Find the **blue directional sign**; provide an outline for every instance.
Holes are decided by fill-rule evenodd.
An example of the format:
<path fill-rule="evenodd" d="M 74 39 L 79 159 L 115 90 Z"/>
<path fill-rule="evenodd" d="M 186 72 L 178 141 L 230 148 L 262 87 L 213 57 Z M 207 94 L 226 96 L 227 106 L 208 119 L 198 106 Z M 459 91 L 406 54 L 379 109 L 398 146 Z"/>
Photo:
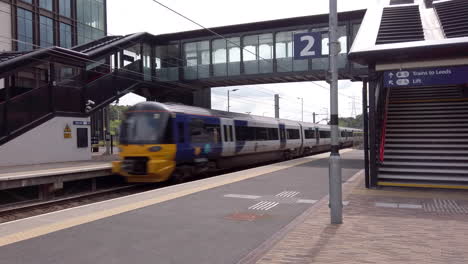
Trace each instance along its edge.
<path fill-rule="evenodd" d="M 306 33 L 300 33 L 294 34 L 294 58 L 295 60 L 321 57 L 322 56 L 321 52 L 322 48 L 321 33 L 319 32 L 308 32 Z"/>
<path fill-rule="evenodd" d="M 421 86 L 446 85 L 455 85 L 468 83 L 468 66 L 463 66 L 459 67 L 443 67 L 433 68 L 411 69 L 392 71 L 384 71 L 384 83 L 385 87 Z"/>

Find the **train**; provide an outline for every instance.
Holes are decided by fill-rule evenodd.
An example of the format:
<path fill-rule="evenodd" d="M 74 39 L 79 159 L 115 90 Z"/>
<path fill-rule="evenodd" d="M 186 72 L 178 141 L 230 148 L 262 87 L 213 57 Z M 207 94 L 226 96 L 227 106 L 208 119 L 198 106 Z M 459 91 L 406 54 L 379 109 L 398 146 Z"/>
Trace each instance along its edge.
<path fill-rule="evenodd" d="M 112 164 L 112 172 L 123 176 L 129 182 L 140 182 L 144 183 L 170 181 L 182 182 L 188 178 L 213 170 L 231 169 L 265 162 L 286 160 L 330 150 L 331 144 L 331 132 L 329 126 L 303 122 L 208 109 L 174 103 L 142 102 L 133 106 L 126 111 L 124 120 L 121 125 L 119 139 L 120 159 Z M 360 129 L 340 127 L 340 147 L 348 147 L 352 146 Z"/>

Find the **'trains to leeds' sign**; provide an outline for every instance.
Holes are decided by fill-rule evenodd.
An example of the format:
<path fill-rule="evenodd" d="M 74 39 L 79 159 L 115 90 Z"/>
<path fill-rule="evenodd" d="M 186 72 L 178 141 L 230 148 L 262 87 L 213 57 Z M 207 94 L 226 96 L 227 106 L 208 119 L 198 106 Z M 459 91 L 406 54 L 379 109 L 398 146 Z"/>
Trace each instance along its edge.
<path fill-rule="evenodd" d="M 384 71 L 384 86 L 387 87 L 419 86 L 446 85 L 450 85 L 463 84 L 468 83 L 468 67 L 467 66 L 463 67 L 446 67 L 434 68 L 414 69 L 410 69 L 394 71 Z"/>

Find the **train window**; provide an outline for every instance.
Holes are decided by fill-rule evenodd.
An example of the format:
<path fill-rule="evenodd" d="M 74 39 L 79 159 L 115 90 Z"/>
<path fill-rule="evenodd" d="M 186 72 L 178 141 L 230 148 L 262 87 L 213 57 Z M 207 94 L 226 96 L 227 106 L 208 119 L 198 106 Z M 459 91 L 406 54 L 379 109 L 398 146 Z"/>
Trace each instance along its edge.
<path fill-rule="evenodd" d="M 279 139 L 278 134 L 278 129 L 276 128 L 268 128 L 269 140 L 277 140 Z"/>
<path fill-rule="evenodd" d="M 268 140 L 268 129 L 266 128 L 260 127 L 256 127 L 255 130 L 256 140 L 260 141 L 267 140 Z"/>
<path fill-rule="evenodd" d="M 331 135 L 329 134 L 332 132 L 328 131 L 319 131 L 320 138 L 330 138 Z"/>
<path fill-rule="evenodd" d="M 298 129 L 287 129 L 287 136 L 288 134 L 287 138 L 290 139 L 300 139 L 300 134 Z"/>
<path fill-rule="evenodd" d="M 221 139 L 220 126 L 215 124 L 205 124 L 203 120 L 199 119 L 193 119 L 190 123 L 190 128 L 191 142 L 194 143 L 203 143 L 210 142 L 217 143 L 221 141 Z"/>
<path fill-rule="evenodd" d="M 224 141 L 226 142 L 230 141 L 228 139 L 228 132 L 227 125 L 223 125 L 224 137 Z"/>
<path fill-rule="evenodd" d="M 306 139 L 310 139 L 315 138 L 315 131 L 311 128 L 308 129 L 304 131 L 304 135 Z"/>
<path fill-rule="evenodd" d="M 185 134 L 184 123 L 180 122 L 179 124 L 178 122 L 178 134 L 179 140 L 178 138 L 179 143 L 184 143 L 185 141 Z"/>
<path fill-rule="evenodd" d="M 233 138 L 233 130 L 231 124 L 229 127 L 228 125 L 229 131 L 230 140 L 231 142 L 234 141 Z"/>

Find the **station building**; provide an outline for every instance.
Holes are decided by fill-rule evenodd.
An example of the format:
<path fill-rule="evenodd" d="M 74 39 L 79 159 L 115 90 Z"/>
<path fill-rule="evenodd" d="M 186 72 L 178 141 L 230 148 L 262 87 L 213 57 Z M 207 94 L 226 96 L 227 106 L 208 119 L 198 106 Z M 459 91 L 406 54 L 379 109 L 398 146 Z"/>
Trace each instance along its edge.
<path fill-rule="evenodd" d="M 107 23 L 106 0 L 0 0 L 0 52 L 3 52 L 4 59 L 54 46 L 66 48 L 84 44 L 103 37 L 107 34 Z M 56 117 L 53 121 L 25 134 L 25 138 L 4 145 L 1 149 L 2 161 L 0 165 L 37 163 L 52 161 L 61 161 L 90 159 L 89 149 L 80 149 L 73 147 L 75 145 L 61 135 L 62 141 L 50 140 L 43 136 L 61 130 L 60 134 L 64 133 L 65 127 L 73 127 L 73 122 L 87 124 L 93 119 L 93 131 L 103 131 L 102 117 L 104 109 L 96 112 L 92 117 Z M 8 97 L 13 98 L 29 91 L 48 85 L 52 74 L 56 75 L 55 81 L 68 79 L 77 75 L 77 70 L 56 62 L 52 70 L 49 58 L 38 58 L 35 62 L 7 78 L 0 78 L 0 102 L 5 100 L 7 85 L 17 89 L 11 89 Z M 42 145 L 57 148 L 56 154 L 49 157 L 36 153 L 29 159 L 23 159 L 25 150 L 32 145 L 36 145 L 43 141 Z M 33 108 L 39 105 L 35 102 L 28 102 Z M 21 116 L 21 109 L 16 109 L 17 114 Z M 60 96 L 56 96 L 57 100 L 64 100 Z M 37 110 L 39 116 L 41 111 L 40 106 Z M 39 93 L 34 96 L 41 97 Z"/>

